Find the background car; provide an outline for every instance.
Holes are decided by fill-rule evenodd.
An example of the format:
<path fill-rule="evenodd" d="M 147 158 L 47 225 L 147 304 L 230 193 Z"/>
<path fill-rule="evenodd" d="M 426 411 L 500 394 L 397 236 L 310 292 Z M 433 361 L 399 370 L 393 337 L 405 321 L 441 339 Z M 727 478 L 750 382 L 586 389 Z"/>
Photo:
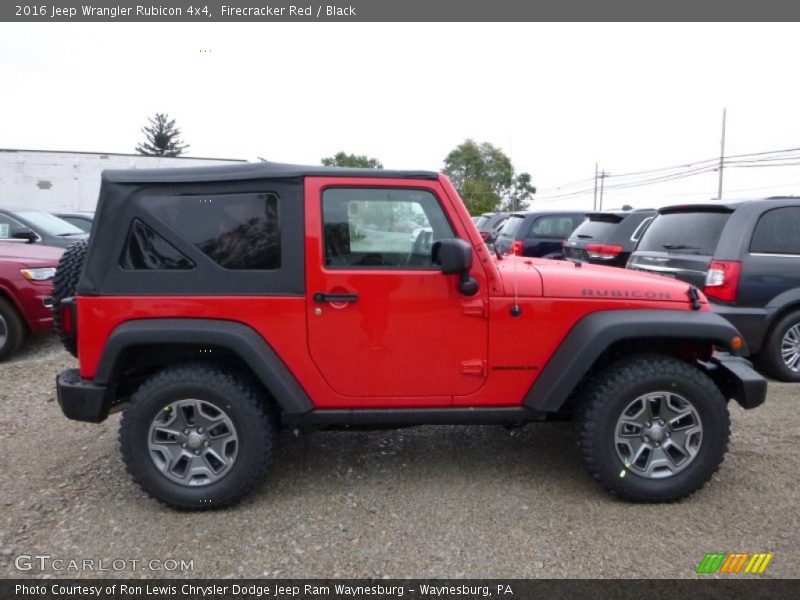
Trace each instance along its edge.
<path fill-rule="evenodd" d="M 87 213 L 78 212 L 74 213 L 53 213 L 54 215 L 88 233 L 91 231 L 94 216 L 93 213 Z"/>
<path fill-rule="evenodd" d="M 28 335 L 48 332 L 53 329 L 53 319 L 51 309 L 52 280 L 63 249 L 36 244 L 27 244 L 0 242 L 0 361 L 10 358 L 21 346 Z"/>
<path fill-rule="evenodd" d="M 564 253 L 566 259 L 620 267 L 624 268 L 632 252 L 649 224 L 658 212 L 654 209 L 641 209 L 630 211 L 614 211 L 590 213 L 584 221 L 576 228 L 565 242 Z"/>
<path fill-rule="evenodd" d="M 628 267 L 678 278 L 703 289 L 714 310 L 732 322 L 742 334 L 749 350 L 768 374 L 785 381 L 800 381 L 800 198 L 779 197 L 759 200 L 668 207 L 660 210 L 629 259 Z"/>
<path fill-rule="evenodd" d="M 475 219 L 476 226 L 483 240 L 488 244 L 492 244 L 502 224 L 508 217 L 508 212 L 490 212 L 482 214 Z"/>
<path fill-rule="evenodd" d="M 496 249 L 500 254 L 509 253 L 522 256 L 563 259 L 563 242 L 585 218 L 586 212 L 556 211 L 533 211 L 511 213 L 500 230 L 494 243 Z"/>
<path fill-rule="evenodd" d="M 0 241 L 39 243 L 45 245 L 65 248 L 76 241 L 88 238 L 88 234 L 79 228 L 49 213 L 37 209 L 17 208 L 0 208 Z"/>

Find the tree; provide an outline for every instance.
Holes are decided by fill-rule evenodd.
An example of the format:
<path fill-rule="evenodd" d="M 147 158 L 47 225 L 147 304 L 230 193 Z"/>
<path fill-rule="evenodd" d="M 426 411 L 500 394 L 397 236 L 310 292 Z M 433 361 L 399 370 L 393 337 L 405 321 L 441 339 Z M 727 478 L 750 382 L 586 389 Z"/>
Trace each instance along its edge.
<path fill-rule="evenodd" d="M 321 162 L 323 166 L 349 167 L 382 169 L 383 165 L 379 160 L 363 155 L 347 154 L 341 150 L 335 156 L 323 158 Z"/>
<path fill-rule="evenodd" d="M 169 119 L 167 114 L 158 113 L 153 117 L 149 118 L 150 125 L 141 128 L 146 137 L 145 142 L 137 145 L 136 150 L 139 154 L 151 156 L 160 156 L 175 157 L 184 153 L 189 147 L 180 139 L 181 131 L 175 127 L 175 119 Z"/>
<path fill-rule="evenodd" d="M 527 207 L 527 201 L 532 198 L 536 190 L 528 173 L 516 173 L 509 157 L 498 148 L 487 142 L 479 144 L 470 138 L 449 153 L 445 159 L 443 172 L 450 178 L 472 215 L 499 210 L 520 210 Z"/>

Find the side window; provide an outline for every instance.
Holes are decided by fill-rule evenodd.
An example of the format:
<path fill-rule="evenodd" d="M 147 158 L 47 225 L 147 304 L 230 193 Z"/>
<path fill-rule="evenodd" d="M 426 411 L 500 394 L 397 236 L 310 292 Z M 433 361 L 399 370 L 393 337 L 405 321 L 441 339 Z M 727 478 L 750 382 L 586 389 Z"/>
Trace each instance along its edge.
<path fill-rule="evenodd" d="M 160 219 L 171 229 L 187 240 L 221 267 L 239 270 L 268 270 L 280 268 L 281 260 L 278 197 L 272 193 L 244 193 L 206 196 L 147 197 L 142 200 L 142 206 Z"/>
<path fill-rule="evenodd" d="M 800 213 L 800 207 L 787 207 L 770 210 L 761 216 L 754 231 L 750 247 L 750 252 L 755 253 L 780 254 L 795 254 L 800 255 Z"/>
<path fill-rule="evenodd" d="M 548 216 L 544 217 L 540 217 L 534 224 L 527 237 L 539 237 L 564 238 L 568 237 L 575 227 L 573 217 L 569 216 Z"/>
<path fill-rule="evenodd" d="M 190 260 L 156 232 L 139 220 L 134 220 L 129 231 L 125 247 L 119 264 L 125 269 L 138 270 L 193 269 L 194 265 Z"/>
<path fill-rule="evenodd" d="M 653 221 L 654 217 L 647 217 L 638 225 L 631 237 L 631 241 L 638 242 L 651 222 Z"/>
<path fill-rule="evenodd" d="M 454 233 L 433 193 L 424 190 L 356 188 L 330 188 L 323 192 L 322 200 L 325 253 L 325 265 L 334 268 L 432 268 L 431 247 L 436 240 L 454 237 Z"/>
<path fill-rule="evenodd" d="M 0 214 L 0 240 L 6 239 L 10 239 L 14 231 L 15 230 L 22 227 L 22 224 L 17 221 L 9 216 Z"/>

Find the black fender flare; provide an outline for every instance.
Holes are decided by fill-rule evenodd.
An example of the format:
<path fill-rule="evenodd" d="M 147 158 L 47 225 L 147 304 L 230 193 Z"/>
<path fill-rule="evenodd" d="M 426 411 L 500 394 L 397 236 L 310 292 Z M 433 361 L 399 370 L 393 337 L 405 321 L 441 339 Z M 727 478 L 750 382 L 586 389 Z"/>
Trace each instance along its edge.
<path fill-rule="evenodd" d="M 118 361 L 126 349 L 138 346 L 148 346 L 162 344 L 195 344 L 224 348 L 234 353 L 245 362 L 274 398 L 284 413 L 299 414 L 307 412 L 315 407 L 303 388 L 278 355 L 262 336 L 249 326 L 234 321 L 211 319 L 158 318 L 130 320 L 117 326 L 109 336 L 93 380 L 95 385 L 109 385 Z"/>
<path fill-rule="evenodd" d="M 736 328 L 721 316 L 710 312 L 659 310 L 615 310 L 595 312 L 582 318 L 572 328 L 532 385 L 524 399 L 524 405 L 532 409 L 545 412 L 557 412 L 563 407 L 572 392 L 606 349 L 617 342 L 641 339 L 659 339 L 697 341 L 713 344 L 736 356 L 747 355 L 743 341 L 741 349 L 734 351 L 731 347 L 732 338 L 740 335 Z"/>

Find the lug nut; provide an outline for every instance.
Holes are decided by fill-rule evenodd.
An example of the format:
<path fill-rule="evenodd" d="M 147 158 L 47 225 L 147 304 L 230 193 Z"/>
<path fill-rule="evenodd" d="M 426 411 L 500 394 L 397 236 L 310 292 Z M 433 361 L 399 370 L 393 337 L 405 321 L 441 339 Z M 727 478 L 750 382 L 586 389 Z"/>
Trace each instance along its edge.
<path fill-rule="evenodd" d="M 183 433 L 185 434 L 183 435 L 188 435 L 189 433 L 189 429 L 187 428 L 188 429 L 184 429 Z"/>
<path fill-rule="evenodd" d="M 198 433 L 202 433 L 203 431 L 203 429 L 202 428 L 198 428 L 197 431 Z"/>
<path fill-rule="evenodd" d="M 188 444 L 187 443 L 183 443 L 181 444 L 182 448 L 187 448 Z"/>
<path fill-rule="evenodd" d="M 199 450 L 195 450 L 195 455 L 199 455 Z"/>
<path fill-rule="evenodd" d="M 645 425 L 646 428 L 650 428 L 651 427 L 651 423 L 650 422 L 646 422 Z"/>
<path fill-rule="evenodd" d="M 209 446 L 209 442 L 207 441 L 205 441 L 204 444 L 205 447 L 208 447 Z"/>
<path fill-rule="evenodd" d="M 662 426 L 666 423 L 662 420 L 659 420 L 659 425 Z"/>

